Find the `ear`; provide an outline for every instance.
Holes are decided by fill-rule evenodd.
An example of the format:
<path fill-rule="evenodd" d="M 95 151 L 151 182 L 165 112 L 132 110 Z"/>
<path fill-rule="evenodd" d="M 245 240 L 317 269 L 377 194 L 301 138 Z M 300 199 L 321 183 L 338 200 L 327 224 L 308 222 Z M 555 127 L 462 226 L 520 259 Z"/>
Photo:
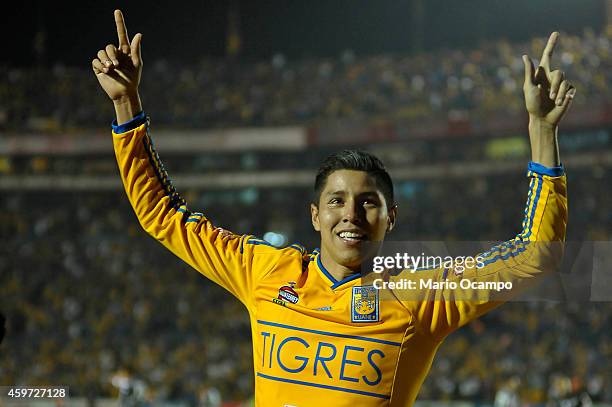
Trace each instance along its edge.
<path fill-rule="evenodd" d="M 398 207 L 395 203 L 389 210 L 387 220 L 387 232 L 389 232 L 394 228 L 396 220 Z"/>
<path fill-rule="evenodd" d="M 311 219 L 313 227 L 315 231 L 320 232 L 319 213 L 318 206 L 313 203 L 312 202 L 310 206 L 311 214 Z"/>

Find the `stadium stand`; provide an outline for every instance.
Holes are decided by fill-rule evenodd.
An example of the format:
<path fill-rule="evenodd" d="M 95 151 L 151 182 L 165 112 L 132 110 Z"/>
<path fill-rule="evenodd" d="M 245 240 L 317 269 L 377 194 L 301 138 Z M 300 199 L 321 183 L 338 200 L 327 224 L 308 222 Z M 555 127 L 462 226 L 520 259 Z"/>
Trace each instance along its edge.
<path fill-rule="evenodd" d="M 0 96 L 11 103 L 0 106 L 0 233 L 3 242 L 0 260 L 0 309 L 7 317 L 7 333 L 1 348 L 0 385 L 68 383 L 73 397 L 116 397 L 129 376 L 135 379 L 143 399 L 151 401 L 179 401 L 191 406 L 219 400 L 248 401 L 253 386 L 249 320 L 240 303 L 175 259 L 140 229 L 118 181 L 110 144 L 88 153 L 53 154 L 33 148 L 18 152 L 6 141 L 30 136 L 79 138 L 108 124 L 113 115 L 110 105 L 92 83 L 90 71 L 58 66 L 49 71 L 0 68 Z M 270 61 L 243 65 L 226 61 L 204 61 L 198 66 L 185 67 L 167 95 L 170 61 L 149 62 L 152 73 L 145 74 L 142 93 L 157 129 L 178 133 L 190 128 L 304 126 L 308 138 L 317 130 L 318 142 L 293 151 L 164 152 L 159 150 L 171 174 L 192 176 L 177 184 L 192 208 L 203 211 L 214 223 L 238 232 L 262 236 L 271 231 L 281 233 L 289 244 L 297 239 L 312 250 L 318 244 L 307 213 L 313 171 L 323 155 L 342 146 L 325 143 L 326 127 L 347 121 L 363 126 L 384 122 L 412 124 L 431 117 L 444 121 L 521 113 L 522 49 L 541 49 L 541 39 L 534 39 L 529 45 L 492 42 L 474 50 L 444 51 L 412 57 L 395 55 L 361 58 L 348 52 L 333 60 L 287 61 L 279 55 Z M 451 335 L 442 347 L 420 394 L 420 400 L 461 400 L 478 404 L 517 393 L 524 404 L 540 405 L 586 392 L 595 403 L 612 403 L 609 362 L 612 358 L 612 303 L 570 300 L 559 302 L 511 303 Z M 443 131 L 438 137 L 369 144 L 371 134 L 362 141 L 398 173 L 396 186 L 400 209 L 396 237 L 415 240 L 500 240 L 516 233 L 527 188 L 521 165 L 526 161 L 525 140 L 514 130 L 497 139 L 490 131 L 451 137 Z M 561 142 L 571 190 L 569 240 L 610 241 L 612 227 L 611 196 L 605 193 L 610 163 L 610 117 L 612 34 L 587 31 L 581 36 L 565 36 L 561 65 L 579 89 L 576 110 L 603 111 L 586 128 L 577 128 Z M 237 179 L 249 173 L 286 172 L 295 185 L 213 187 L 205 185 L 216 173 L 234 171 Z M 86 175 L 115 184 L 89 183 L 85 189 L 62 185 L 62 181 Z M 506 94 L 502 107 L 489 92 Z M 456 165 L 456 174 L 448 178 L 448 163 Z M 303 183 L 291 173 L 305 175 Z M 519 160 L 519 166 L 503 165 Z"/>

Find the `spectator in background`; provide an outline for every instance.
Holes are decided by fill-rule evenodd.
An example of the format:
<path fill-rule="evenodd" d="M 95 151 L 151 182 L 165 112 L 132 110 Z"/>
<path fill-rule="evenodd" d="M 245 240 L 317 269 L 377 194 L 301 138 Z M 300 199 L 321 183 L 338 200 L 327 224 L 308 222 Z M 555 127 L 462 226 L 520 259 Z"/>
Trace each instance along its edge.
<path fill-rule="evenodd" d="M 521 407 L 521 401 L 520 397 L 518 393 L 518 389 L 520 384 L 520 378 L 517 376 L 513 376 L 505 380 L 497 392 L 495 396 L 494 407 Z"/>
<path fill-rule="evenodd" d="M 170 61 L 162 59 L 151 63 L 152 75 L 143 77 L 142 89 L 151 96 L 149 108 L 155 115 L 155 124 L 186 127 L 229 127 L 303 125 L 334 120 L 375 121 L 385 120 L 415 123 L 425 119 L 440 121 L 471 118 L 479 120 L 491 115 L 520 114 L 522 60 L 516 57 L 525 49 L 539 50 L 543 45 L 542 38 L 533 38 L 529 44 L 508 42 L 504 40 L 490 41 L 470 50 L 444 50 L 412 55 L 356 56 L 348 52 L 335 58 L 289 61 L 279 53 L 269 60 L 250 63 L 222 60 L 203 60 L 199 64 L 174 66 Z M 0 128 L 58 131 L 63 129 L 105 124 L 112 111 L 94 95 L 95 91 L 88 87 L 89 73 L 79 68 L 56 66 L 47 71 L 4 68 L 0 66 L 0 93 L 9 104 L 0 106 Z M 560 69 L 573 78 L 582 92 L 574 104 L 598 106 L 609 102 L 612 83 L 612 30 L 596 33 L 587 28 L 581 36 L 565 35 L 565 49 L 560 56 Z M 75 103 L 81 100 L 91 100 L 86 104 Z"/>

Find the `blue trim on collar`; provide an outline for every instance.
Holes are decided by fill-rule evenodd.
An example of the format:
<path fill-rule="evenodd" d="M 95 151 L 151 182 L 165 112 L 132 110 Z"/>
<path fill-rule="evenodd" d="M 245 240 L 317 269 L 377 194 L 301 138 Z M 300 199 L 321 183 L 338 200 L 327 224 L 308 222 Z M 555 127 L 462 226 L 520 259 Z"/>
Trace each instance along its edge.
<path fill-rule="evenodd" d="M 146 122 L 146 114 L 142 111 L 136 115 L 131 119 L 127 122 L 120 125 L 118 125 L 116 120 L 113 120 L 112 125 L 113 132 L 116 134 L 120 134 L 134 129 L 140 126 Z"/>
<path fill-rule="evenodd" d="M 528 165 L 528 170 L 541 175 L 545 175 L 553 177 L 557 177 L 565 175 L 565 170 L 563 164 L 553 167 L 547 167 L 541 164 L 531 161 L 530 161 Z"/>
<path fill-rule="evenodd" d="M 335 289 L 344 284 L 354 280 L 361 277 L 361 273 L 357 273 L 346 277 L 340 281 L 336 280 L 326 269 L 323 265 L 321 259 L 321 254 L 317 252 L 317 265 L 324 275 L 332 282 L 331 289 Z"/>
<path fill-rule="evenodd" d="M 344 284 L 354 280 L 360 277 L 361 277 L 361 273 L 355 273 L 357 274 L 350 275 L 346 277 L 342 280 L 335 283 L 332 287 L 332 289 L 335 289 L 340 286 Z"/>
<path fill-rule="evenodd" d="M 333 284 L 334 285 L 338 283 L 338 282 L 326 269 L 323 265 L 321 260 L 321 256 L 319 252 L 317 255 L 317 264 L 320 269 L 323 273 Z"/>

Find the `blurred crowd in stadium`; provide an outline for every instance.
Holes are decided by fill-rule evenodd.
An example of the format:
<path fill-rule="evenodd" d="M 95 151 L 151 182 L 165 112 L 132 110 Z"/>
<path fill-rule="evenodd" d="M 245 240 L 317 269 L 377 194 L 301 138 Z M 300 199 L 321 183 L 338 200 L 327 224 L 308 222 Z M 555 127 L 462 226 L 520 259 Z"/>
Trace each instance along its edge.
<path fill-rule="evenodd" d="M 151 400 L 184 400 L 195 405 L 218 390 L 225 400 L 247 400 L 253 391 L 249 318 L 238 301 L 176 260 L 141 230 L 123 192 L 3 192 L 0 197 L 0 232 L 3 238 L 0 260 L 0 308 L 7 316 L 7 333 L 0 365 L 0 384 L 69 384 L 72 395 L 92 398 L 115 395 L 127 376 L 138 378 L 143 398 Z M 270 61 L 250 64 L 218 60 L 187 67 L 149 56 L 141 90 L 148 113 L 154 112 L 155 124 L 175 128 L 306 124 L 315 121 L 359 118 L 415 121 L 437 115 L 468 114 L 476 118 L 495 112 L 523 112 L 521 54 L 538 55 L 543 39 L 534 39 L 530 44 L 488 43 L 477 49 L 444 51 L 413 56 L 390 55 L 364 58 L 347 51 L 336 59 L 289 61 L 279 54 Z M 612 402 L 610 367 L 612 356 L 612 304 L 571 301 L 509 304 L 453 334 L 441 347 L 419 399 L 491 401 L 503 394 L 533 405 L 587 392 L 594 401 Z M 527 182 L 521 173 L 450 179 L 418 180 L 396 184 L 400 210 L 395 238 L 417 240 L 497 240 L 510 238 L 519 229 Z M 0 68 L 0 110 L 0 129 L 14 131 L 47 130 L 106 126 L 114 116 L 110 102 L 101 94 L 89 68 L 19 69 Z M 202 210 L 215 223 L 239 233 L 262 235 L 281 226 L 289 241 L 298 240 L 312 250 L 318 243 L 307 214 L 310 191 L 301 187 L 271 190 L 183 192 L 194 210 Z M 586 30 L 582 36 L 564 35 L 558 63 L 578 88 L 577 105 L 608 99 L 612 86 L 612 30 L 599 34 Z M 595 166 L 570 172 L 570 240 L 610 240 L 612 227 L 611 196 L 601 193 L 611 171 L 603 166 Z M 464 140 L 422 146 L 423 160 L 444 161 L 455 154 L 465 160 L 482 157 L 482 141 Z M 28 157 L 13 160 L 17 174 L 53 172 L 54 157 Z M 262 166 L 314 168 L 316 159 L 258 159 Z M 66 167 L 57 172 L 83 174 L 88 162 L 63 158 L 56 162 Z M 182 157 L 171 167 L 190 172 L 205 167 L 198 159 Z M 242 163 L 222 162 L 211 156 L 201 160 L 232 169 Z M 114 163 L 91 168 L 91 173 L 115 172 Z"/>
<path fill-rule="evenodd" d="M 1 356 L 0 383 L 70 383 L 72 395 L 96 397 L 117 394 L 111 382 L 127 370 L 141 381 L 146 398 L 190 401 L 194 406 L 204 390 L 216 387 L 226 400 L 246 400 L 252 392 L 252 365 L 249 320 L 240 303 L 181 263 L 149 237 L 140 228 L 122 192 L 43 193 L 35 192 L 4 196 L 0 202 L 0 229 L 7 239 L 0 262 L 2 307 L 9 317 L 9 334 L 3 346 L 12 351 Z M 594 401 L 612 401 L 609 362 L 612 356 L 612 304 L 570 301 L 509 304 L 453 334 L 441 348 L 419 399 L 492 401 L 501 389 L 518 388 L 517 396 L 525 402 L 537 403 L 586 390 Z M 417 240 L 492 239 L 509 238 L 519 227 L 527 180 L 520 174 L 470 179 L 422 182 L 411 196 L 399 191 L 400 221 L 395 236 Z M 291 238 L 299 237 L 312 248 L 318 243 L 310 228 L 306 204 L 310 192 L 305 189 L 286 190 L 282 208 L 262 198 L 250 204 L 218 205 L 203 209 L 216 224 L 232 228 L 237 232 L 263 234 L 274 211 L 293 224 Z M 609 238 L 612 222 L 610 197 L 598 196 L 598 184 L 612 173 L 601 169 L 569 174 L 582 182 L 570 182 L 573 196 L 569 232 L 574 239 Z M 449 212 L 444 206 L 457 200 L 460 192 L 462 205 Z M 198 193 L 188 194 L 192 202 L 199 202 Z M 478 217 L 469 208 L 479 207 Z"/>
<path fill-rule="evenodd" d="M 503 41 L 493 41 L 471 50 L 447 50 L 410 56 L 392 55 L 368 57 L 359 57 L 348 51 L 333 59 L 289 61 L 279 53 L 268 62 L 248 63 L 226 60 L 204 60 L 196 66 L 187 66 L 151 55 L 148 60 L 141 88 L 147 112 L 154 112 L 155 124 L 186 127 L 233 127 L 302 124 L 318 121 L 344 119 L 378 119 L 416 121 L 423 118 L 457 114 L 468 114 L 475 119 L 493 113 L 523 112 L 522 93 L 523 64 L 520 55 L 527 53 L 536 58 L 543 47 L 543 38 L 537 38 L 526 44 L 514 44 Z M 0 107 L 0 128 L 53 130 L 62 128 L 98 126 L 105 125 L 113 115 L 112 105 L 101 95 L 89 68 L 71 68 L 58 65 L 52 68 L 22 70 L 0 67 L 0 96 L 9 103 Z M 597 102 L 608 97 L 612 88 L 612 29 L 599 34 L 587 29 L 582 36 L 563 35 L 563 47 L 557 59 L 559 69 L 563 70 L 579 90 L 575 105 Z"/>

